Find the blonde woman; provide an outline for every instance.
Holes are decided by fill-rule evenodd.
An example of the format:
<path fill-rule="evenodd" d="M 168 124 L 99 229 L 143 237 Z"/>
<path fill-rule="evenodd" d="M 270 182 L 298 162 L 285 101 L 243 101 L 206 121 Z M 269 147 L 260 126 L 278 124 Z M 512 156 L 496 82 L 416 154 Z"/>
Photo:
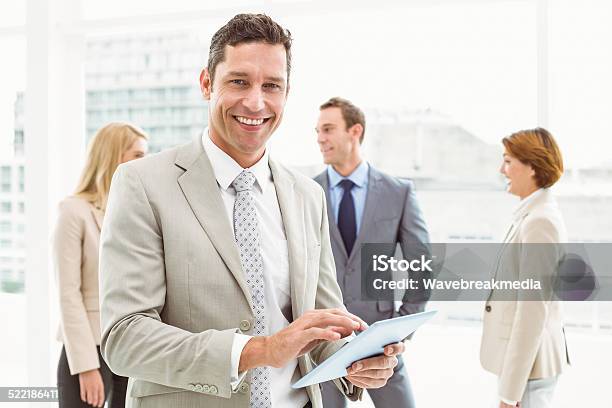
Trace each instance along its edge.
<path fill-rule="evenodd" d="M 515 299 L 506 299 L 495 301 L 497 293 L 493 291 L 485 306 L 481 350 L 481 363 L 484 368 L 498 376 L 498 407 L 503 408 L 515 407 L 528 408 L 550 408 L 557 379 L 569 362 L 563 327 L 562 315 L 559 302 L 552 301 L 550 294 L 544 289 L 537 299 L 521 300 L 518 293 Z M 554 277 L 563 256 L 562 251 L 554 244 L 568 242 L 564 221 L 555 199 L 549 188 L 558 181 L 564 171 L 561 153 L 552 135 L 544 129 L 536 128 L 515 133 L 502 140 L 505 150 L 500 171 L 507 179 L 509 193 L 519 197 L 521 201 L 514 213 L 513 220 L 504 240 L 504 244 L 496 274 L 520 281 L 534 273 L 541 277 Z"/>
<path fill-rule="evenodd" d="M 98 290 L 98 262 L 99 238 L 112 176 L 119 164 L 142 157 L 146 154 L 148 136 L 140 129 L 127 123 L 110 123 L 99 130 L 90 143 L 85 167 L 74 195 L 66 198 L 59 204 L 59 215 L 53 238 L 53 260 L 59 291 L 60 313 L 60 326 L 57 340 L 64 342 L 58 366 L 57 378 L 60 407 L 102 407 L 108 397 L 110 408 L 124 407 L 127 379 L 113 374 L 100 356 L 100 328 Z"/>

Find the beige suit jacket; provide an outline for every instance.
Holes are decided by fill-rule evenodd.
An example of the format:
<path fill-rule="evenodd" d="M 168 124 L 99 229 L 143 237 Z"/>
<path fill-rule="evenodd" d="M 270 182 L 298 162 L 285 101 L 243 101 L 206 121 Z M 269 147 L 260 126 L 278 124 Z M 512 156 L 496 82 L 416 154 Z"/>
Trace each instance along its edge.
<path fill-rule="evenodd" d="M 233 234 L 212 168 L 200 142 L 201 140 L 145 158 L 121 165 L 114 175 L 101 238 L 100 280 L 102 333 L 101 349 L 105 360 L 115 373 L 130 377 L 127 402 L 136 407 L 249 407 L 249 375 L 233 394 L 230 384 L 230 354 L 235 333 L 251 334 L 254 319 L 249 291 L 245 280 Z M 270 160 L 270 166 L 276 189 L 288 243 L 292 309 L 294 319 L 315 308 L 343 307 L 340 290 L 337 284 L 329 237 L 324 192 L 313 180 L 290 171 Z M 313 362 L 321 362 L 344 344 L 343 340 L 333 343 L 323 343 L 306 356 L 299 358 L 299 369 L 303 375 L 313 368 Z M 314 407 L 322 407 L 319 386 L 310 386 L 307 391 Z M 339 387 L 352 398 L 360 397 L 362 389 L 344 384 Z"/>
<path fill-rule="evenodd" d="M 521 295 L 520 290 L 515 301 L 495 301 L 495 290 L 486 304 L 483 320 L 483 330 L 480 355 L 482 367 L 499 376 L 499 393 L 501 397 L 520 402 L 528 379 L 538 379 L 552 377 L 561 373 L 569 361 L 562 318 L 561 303 L 551 300 L 550 285 L 545 285 L 545 289 L 540 294 L 540 300 L 520 301 Z M 564 255 L 561 247 L 554 244 L 567 242 L 567 236 L 562 216 L 552 195 L 546 188 L 537 192 L 537 196 L 515 214 L 515 219 L 504 241 L 497 267 L 496 276 L 516 280 L 553 277 Z M 549 244 L 547 245 L 525 245 L 523 244 Z M 538 276 L 531 275 L 536 272 Z"/>
<path fill-rule="evenodd" d="M 100 367 L 96 345 L 100 345 L 100 323 L 98 293 L 98 282 L 99 238 L 104 213 L 82 198 L 68 197 L 60 203 L 58 219 L 53 235 L 52 244 L 52 255 L 57 284 L 60 307 L 60 324 L 57 335 L 58 340 L 64 342 L 71 375 Z"/>

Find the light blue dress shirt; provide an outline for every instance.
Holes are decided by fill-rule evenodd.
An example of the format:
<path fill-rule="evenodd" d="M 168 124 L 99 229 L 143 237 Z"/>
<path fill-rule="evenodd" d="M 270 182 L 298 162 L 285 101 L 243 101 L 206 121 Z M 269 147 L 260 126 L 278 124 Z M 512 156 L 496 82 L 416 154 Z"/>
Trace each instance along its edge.
<path fill-rule="evenodd" d="M 356 222 L 357 234 L 359 234 L 367 193 L 369 170 L 368 162 L 362 161 L 359 165 L 348 177 L 344 177 L 334 170 L 332 166 L 328 166 L 327 171 L 328 174 L 330 202 L 336 224 L 338 221 L 339 206 L 344 192 L 343 188 L 339 185 L 342 180 L 347 179 L 351 180 L 355 185 L 351 191 L 355 207 Z"/>

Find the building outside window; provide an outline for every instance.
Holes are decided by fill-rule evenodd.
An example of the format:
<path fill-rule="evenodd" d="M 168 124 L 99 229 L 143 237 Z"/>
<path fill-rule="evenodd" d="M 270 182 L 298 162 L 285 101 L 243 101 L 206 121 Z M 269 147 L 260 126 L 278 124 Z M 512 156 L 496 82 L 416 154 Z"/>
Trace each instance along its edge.
<path fill-rule="evenodd" d="M 12 212 L 12 203 L 8 201 L 5 201 L 0 203 L 0 213 L 8 214 Z"/>
<path fill-rule="evenodd" d="M 18 191 L 22 193 L 25 191 L 25 169 L 23 165 L 22 165 L 18 167 Z"/>
<path fill-rule="evenodd" d="M 10 221 L 0 221 L 0 233 L 10 233 L 12 229 L 12 226 Z"/>
<path fill-rule="evenodd" d="M 0 191 L 3 192 L 10 192 L 11 190 L 11 182 L 12 168 L 9 166 L 3 166 L 1 167 L 0 168 Z"/>

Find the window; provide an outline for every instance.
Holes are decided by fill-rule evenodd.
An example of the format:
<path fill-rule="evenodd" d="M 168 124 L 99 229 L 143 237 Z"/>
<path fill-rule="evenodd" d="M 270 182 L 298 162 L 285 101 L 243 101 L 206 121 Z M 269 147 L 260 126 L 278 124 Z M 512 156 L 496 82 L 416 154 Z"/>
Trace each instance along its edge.
<path fill-rule="evenodd" d="M 24 192 L 25 190 L 25 171 L 24 166 L 19 166 L 18 169 L 18 182 L 19 192 Z"/>
<path fill-rule="evenodd" d="M 1 183 L 0 191 L 5 192 L 10 192 L 11 190 L 11 178 L 12 170 L 10 166 L 3 166 L 1 167 L 0 168 L 0 185 Z"/>
<path fill-rule="evenodd" d="M 3 213 L 11 213 L 12 211 L 12 203 L 10 202 L 5 201 L 5 202 L 0 203 L 0 212 Z"/>
<path fill-rule="evenodd" d="M 10 269 L 5 268 L 1 270 L 0 271 L 0 280 L 5 281 L 11 280 L 12 278 L 12 270 Z"/>
<path fill-rule="evenodd" d="M 0 248 L 3 249 L 8 249 L 10 248 L 12 243 L 11 240 L 7 239 L 0 239 Z"/>
<path fill-rule="evenodd" d="M 24 214 L 25 212 L 25 203 L 23 202 L 19 202 L 18 205 L 18 211 L 20 214 Z"/>
<path fill-rule="evenodd" d="M 24 152 L 24 131 L 21 129 L 15 129 L 14 142 L 14 152 L 16 156 L 23 156 Z"/>
<path fill-rule="evenodd" d="M 11 232 L 12 228 L 11 222 L 9 221 L 1 221 L 0 224 L 0 233 L 7 233 Z"/>

